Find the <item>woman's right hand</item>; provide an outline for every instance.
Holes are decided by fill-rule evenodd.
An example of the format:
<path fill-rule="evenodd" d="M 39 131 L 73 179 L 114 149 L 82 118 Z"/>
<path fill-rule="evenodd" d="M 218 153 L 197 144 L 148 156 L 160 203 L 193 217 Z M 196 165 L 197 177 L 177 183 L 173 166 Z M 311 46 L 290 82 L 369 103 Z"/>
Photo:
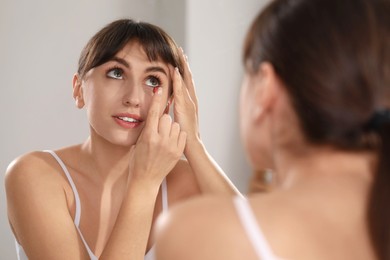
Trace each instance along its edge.
<path fill-rule="evenodd" d="M 180 125 L 176 122 L 172 122 L 171 117 L 167 114 L 162 114 L 162 110 L 161 106 L 162 100 L 161 89 L 160 87 L 153 97 L 144 128 L 139 137 L 136 144 L 131 149 L 131 159 L 129 167 L 131 179 L 154 181 L 159 185 L 165 177 L 173 168 L 181 157 L 182 156 L 186 141 L 186 133 L 180 129 Z"/>

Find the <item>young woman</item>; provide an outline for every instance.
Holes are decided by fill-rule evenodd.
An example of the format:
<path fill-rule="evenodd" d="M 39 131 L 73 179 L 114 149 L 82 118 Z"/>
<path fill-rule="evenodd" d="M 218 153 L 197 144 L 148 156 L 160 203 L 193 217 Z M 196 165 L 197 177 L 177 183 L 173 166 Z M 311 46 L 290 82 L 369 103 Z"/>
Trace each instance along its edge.
<path fill-rule="evenodd" d="M 277 174 L 279 186 L 269 193 L 254 194 L 245 199 L 202 198 L 181 205 L 159 221 L 156 248 L 157 260 L 276 259 L 390 259 L 390 32 L 390 0 L 274 0 L 268 5 L 253 22 L 246 39 L 244 50 L 244 62 L 246 71 L 241 90 L 240 114 L 242 139 L 250 161 L 255 170 L 265 158 L 270 158 Z"/>
<path fill-rule="evenodd" d="M 202 193 L 237 194 L 235 188 L 208 155 L 199 138 L 197 120 L 197 100 L 188 64 L 183 53 L 163 30 L 151 24 L 124 19 L 112 22 L 98 32 L 88 43 L 81 53 L 78 70 L 73 79 L 73 95 L 77 107 L 86 109 L 90 126 L 90 137 L 81 144 L 52 151 L 37 151 L 22 156 L 10 164 L 6 176 L 6 186 L 9 221 L 16 239 L 18 259 L 140 259 L 153 259 L 153 240 L 149 235 L 157 215 L 175 203 Z M 174 99 L 174 122 L 166 112 Z M 188 161 L 181 159 L 183 151 Z"/>

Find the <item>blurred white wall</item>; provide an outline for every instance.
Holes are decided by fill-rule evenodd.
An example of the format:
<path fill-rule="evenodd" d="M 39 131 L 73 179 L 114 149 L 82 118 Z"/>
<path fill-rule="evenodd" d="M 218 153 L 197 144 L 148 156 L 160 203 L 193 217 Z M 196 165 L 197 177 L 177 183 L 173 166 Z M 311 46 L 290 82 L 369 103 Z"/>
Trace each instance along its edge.
<path fill-rule="evenodd" d="M 241 191 L 245 192 L 249 173 L 240 143 L 238 131 L 238 96 L 242 70 L 240 57 L 243 37 L 251 20 L 266 0 L 216 0 L 212 1 L 204 0 L 70 0 L 62 1 L 40 0 L 0 0 L 0 172 L 4 173 L 11 160 L 20 155 L 33 150 L 51 149 L 82 142 L 88 135 L 88 126 L 84 111 L 76 110 L 72 97 L 71 78 L 76 69 L 79 53 L 90 37 L 103 26 L 114 19 L 128 17 L 157 24 L 164 28 L 185 50 L 189 58 L 197 87 L 200 109 L 200 123 L 202 139 L 209 151 Z M 0 259 L 16 259 L 14 243 L 6 217 L 6 203 L 3 178 L 0 178 Z"/>
<path fill-rule="evenodd" d="M 246 192 L 248 180 L 251 174 L 247 164 L 239 135 L 239 118 L 238 111 L 239 91 L 243 72 L 241 57 L 244 37 L 252 20 L 267 0 L 247 0 L 243 1 L 231 0 L 188 0 L 186 7 L 187 12 L 186 19 L 187 23 L 186 36 L 187 52 L 197 88 L 197 92 L 200 102 L 199 107 L 201 136 L 209 152 L 224 170 L 235 184 L 242 192 Z"/>

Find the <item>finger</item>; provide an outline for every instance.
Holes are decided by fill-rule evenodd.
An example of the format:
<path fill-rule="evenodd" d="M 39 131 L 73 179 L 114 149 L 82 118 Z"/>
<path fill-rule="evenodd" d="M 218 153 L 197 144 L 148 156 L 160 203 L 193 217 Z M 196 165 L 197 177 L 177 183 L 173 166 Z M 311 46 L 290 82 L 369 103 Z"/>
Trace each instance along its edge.
<path fill-rule="evenodd" d="M 195 107 L 195 116 L 199 115 L 198 114 L 197 106 L 196 105 L 191 98 L 187 88 L 185 86 L 181 75 L 178 68 L 172 69 L 171 72 L 173 84 L 174 92 L 174 100 L 175 104 L 174 107 L 175 117 L 175 121 L 178 121 L 183 113 L 188 115 L 187 111 L 192 111 Z"/>
<path fill-rule="evenodd" d="M 169 114 L 165 114 L 160 118 L 158 128 L 158 133 L 164 136 L 169 136 L 170 134 L 171 127 L 172 123 L 172 119 Z"/>
<path fill-rule="evenodd" d="M 180 125 L 176 122 L 174 122 L 171 127 L 170 134 L 171 137 L 175 137 L 179 136 L 180 130 Z"/>
<path fill-rule="evenodd" d="M 174 99 L 176 104 L 183 104 L 184 100 L 185 99 L 183 90 L 185 90 L 185 88 L 183 85 L 183 81 L 179 72 L 177 68 L 173 68 L 171 65 L 170 70 L 170 72 L 173 84 L 173 93 Z"/>
<path fill-rule="evenodd" d="M 185 54 L 183 49 L 181 47 L 180 50 L 181 51 L 180 60 L 181 64 L 183 64 L 183 77 L 185 81 L 185 83 L 187 83 L 191 84 L 193 82 L 192 77 L 192 73 L 189 66 L 188 58 Z"/>
<path fill-rule="evenodd" d="M 155 93 L 152 98 L 152 100 L 148 113 L 145 125 L 145 130 L 157 131 L 158 130 L 158 126 L 161 113 L 161 106 L 162 92 L 162 88 L 158 86 L 158 90 Z"/>
<path fill-rule="evenodd" d="M 192 73 L 189 65 L 188 58 L 185 54 L 183 49 L 181 48 L 180 47 L 181 53 L 180 58 L 181 62 L 184 66 L 183 76 L 185 84 L 189 92 L 191 100 L 195 103 L 197 109 L 198 105 L 197 106 L 198 103 L 195 88 L 195 86 Z"/>
<path fill-rule="evenodd" d="M 181 87 L 178 86 L 178 92 L 179 100 L 179 104 L 180 106 L 181 102 L 185 102 L 182 104 L 190 104 L 194 103 L 195 105 L 196 111 L 197 113 L 197 105 L 191 97 L 188 89 L 181 76 L 178 68 L 175 68 L 176 79 L 177 78 L 179 82 L 180 80 L 180 85 Z"/>

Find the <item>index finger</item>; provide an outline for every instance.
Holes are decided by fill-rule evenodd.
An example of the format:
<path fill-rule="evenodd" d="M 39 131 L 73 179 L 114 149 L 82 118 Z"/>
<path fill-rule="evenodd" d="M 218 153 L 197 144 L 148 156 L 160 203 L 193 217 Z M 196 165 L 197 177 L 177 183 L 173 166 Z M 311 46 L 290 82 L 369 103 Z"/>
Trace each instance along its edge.
<path fill-rule="evenodd" d="M 145 125 L 145 129 L 148 129 L 153 131 L 158 132 L 158 125 L 161 111 L 161 107 L 162 89 L 161 87 L 157 87 L 157 91 L 153 91 L 154 93 L 148 113 Z"/>
<path fill-rule="evenodd" d="M 185 87 L 183 85 L 183 80 L 180 74 L 178 73 L 178 69 L 170 65 L 169 67 L 170 75 L 172 79 L 173 89 L 173 93 L 175 100 L 175 102 L 180 102 L 184 99 L 183 94 L 184 96 L 184 92 L 182 91 L 186 91 Z"/>

